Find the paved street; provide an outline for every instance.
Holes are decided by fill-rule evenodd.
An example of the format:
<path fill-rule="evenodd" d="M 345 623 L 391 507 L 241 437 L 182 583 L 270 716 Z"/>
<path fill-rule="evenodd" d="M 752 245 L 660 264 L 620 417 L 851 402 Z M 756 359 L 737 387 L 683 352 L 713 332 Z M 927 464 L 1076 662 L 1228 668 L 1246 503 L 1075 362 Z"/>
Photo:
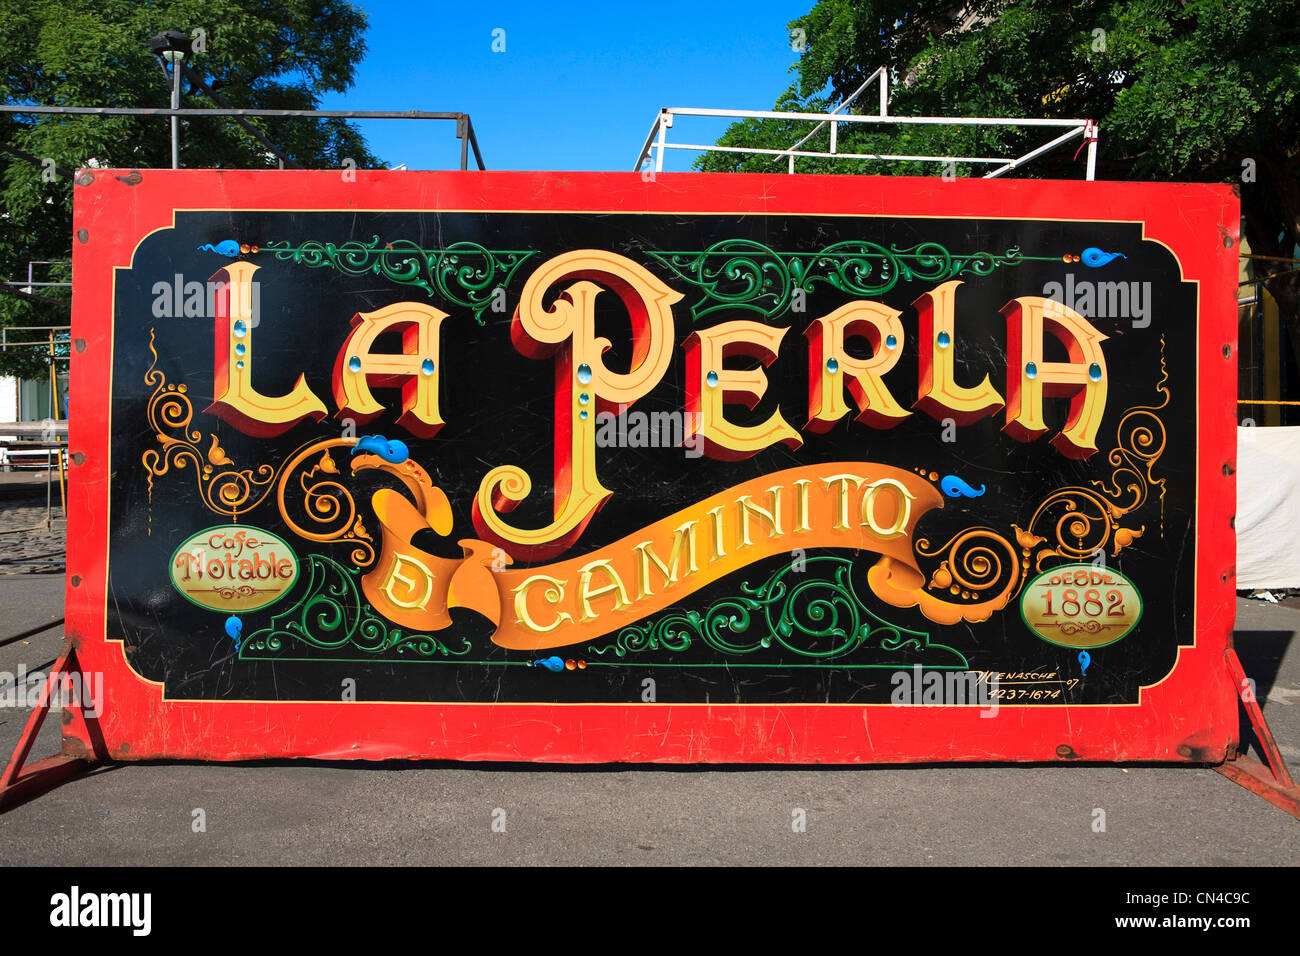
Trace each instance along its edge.
<path fill-rule="evenodd" d="M 0 575 L 57 569 L 63 565 L 66 535 L 66 520 L 63 515 L 57 470 L 47 479 L 46 473 L 42 471 L 0 472 Z M 0 627 L 0 640 L 18 629 L 7 631 Z"/>
<path fill-rule="evenodd" d="M 626 769 L 427 764 L 348 765 L 285 761 L 268 765 L 124 764 L 100 770 L 0 816 L 0 864 L 581 864 L 1294 865 L 1300 848 L 1300 823 L 1209 769 L 1095 766 L 818 769 Z M 1294 771 L 1300 764 L 1300 609 L 1239 600 L 1237 643 L 1249 673 L 1258 681 L 1265 712 Z M 25 572 L 0 576 L 0 638 L 62 617 L 63 576 Z M 58 654 L 62 630 L 56 629 L 0 647 L 0 671 L 43 668 Z M 0 747 L 8 755 L 29 713 L 25 708 L 0 710 Z M 42 756 L 58 749 L 58 720 L 49 720 L 36 750 Z M 1106 810 L 1106 833 L 1092 832 L 1093 808 Z M 794 809 L 806 810 L 807 832 L 792 832 Z M 207 832 L 192 832 L 193 810 L 203 809 Z M 505 810 L 505 833 L 493 831 L 494 810 Z"/>

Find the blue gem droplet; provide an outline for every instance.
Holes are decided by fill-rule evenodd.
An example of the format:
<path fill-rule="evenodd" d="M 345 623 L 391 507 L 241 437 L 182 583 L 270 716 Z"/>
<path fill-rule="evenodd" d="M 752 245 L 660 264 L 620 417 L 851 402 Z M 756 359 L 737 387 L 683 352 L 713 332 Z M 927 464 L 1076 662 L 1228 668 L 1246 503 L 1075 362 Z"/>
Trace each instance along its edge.
<path fill-rule="evenodd" d="M 244 337 L 247 333 L 247 327 L 245 322 L 241 319 L 234 321 L 232 330 L 235 337 L 240 338 Z"/>
<path fill-rule="evenodd" d="M 247 350 L 245 345 L 242 343 L 237 343 L 235 347 L 235 353 L 237 356 L 241 356 L 245 355 Z"/>
<path fill-rule="evenodd" d="M 580 411 L 580 419 L 587 420 L 589 416 L 588 410 L 584 409 Z"/>
<path fill-rule="evenodd" d="M 1102 378 L 1102 371 L 1098 363 L 1092 363 L 1089 368 L 1089 378 L 1094 382 L 1100 382 Z"/>
<path fill-rule="evenodd" d="M 353 356 L 349 359 L 348 366 L 352 372 L 359 372 L 361 369 L 361 359 L 357 356 Z"/>
<path fill-rule="evenodd" d="M 245 367 L 245 363 L 241 360 L 236 361 L 236 368 L 241 370 Z"/>
<path fill-rule="evenodd" d="M 584 363 L 579 365 L 577 369 L 576 375 L 578 382 L 585 385 L 592 381 L 592 370 L 590 366 Z"/>
<path fill-rule="evenodd" d="M 423 360 L 421 367 L 421 373 L 426 376 L 429 376 L 433 374 L 435 369 L 435 365 L 432 359 L 427 358 Z"/>
<path fill-rule="evenodd" d="M 947 331 L 941 331 L 937 337 L 937 343 L 940 348 L 948 348 L 951 344 L 951 337 Z"/>
<path fill-rule="evenodd" d="M 898 341 L 895 335 L 891 334 L 885 338 L 885 346 L 889 349 L 895 349 L 898 345 Z"/>
<path fill-rule="evenodd" d="M 838 372 L 839 366 L 837 360 L 834 358 L 829 358 L 826 363 L 826 368 L 828 372 L 833 374 Z"/>
<path fill-rule="evenodd" d="M 706 378 L 707 385 L 712 388 L 717 386 L 719 382 L 719 377 L 716 371 L 708 371 Z"/>
<path fill-rule="evenodd" d="M 1031 379 L 1036 378 L 1038 371 L 1036 363 L 1031 361 L 1026 364 L 1025 369 L 1025 376 Z"/>
<path fill-rule="evenodd" d="M 584 392 L 579 394 L 579 402 L 583 405 L 587 405 L 590 400 L 590 396 Z"/>

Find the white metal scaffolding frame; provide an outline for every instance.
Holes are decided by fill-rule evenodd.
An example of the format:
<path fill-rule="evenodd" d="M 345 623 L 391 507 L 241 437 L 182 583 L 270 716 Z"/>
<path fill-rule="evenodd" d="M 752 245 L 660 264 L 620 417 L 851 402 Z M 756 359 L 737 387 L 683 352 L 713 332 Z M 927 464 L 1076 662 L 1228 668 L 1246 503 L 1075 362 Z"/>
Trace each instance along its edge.
<path fill-rule="evenodd" d="M 1003 117 L 911 117 L 891 115 L 888 110 L 889 88 L 888 70 L 880 67 L 850 95 L 828 113 L 671 107 L 660 109 L 632 169 L 639 172 L 647 161 L 652 161 L 654 172 L 662 172 L 665 151 L 671 149 L 705 152 L 725 152 L 773 156 L 775 161 L 786 158 L 789 173 L 794 174 L 796 157 L 812 157 L 894 162 L 914 161 L 948 164 L 963 163 L 995 166 L 982 178 L 997 178 L 1076 138 L 1087 144 L 1085 177 L 1089 182 L 1095 179 L 1098 125 L 1090 119 L 1042 119 Z M 838 126 L 844 124 L 1043 127 L 1064 129 L 1060 135 L 1018 157 L 935 156 L 894 154 L 848 153 L 838 151 Z M 787 149 L 727 146 L 668 142 L 668 132 L 676 116 L 745 119 L 784 119 L 815 124 L 807 134 Z M 874 81 L 879 83 L 879 114 L 856 114 L 844 112 Z M 829 150 L 799 149 L 823 128 L 830 125 Z"/>

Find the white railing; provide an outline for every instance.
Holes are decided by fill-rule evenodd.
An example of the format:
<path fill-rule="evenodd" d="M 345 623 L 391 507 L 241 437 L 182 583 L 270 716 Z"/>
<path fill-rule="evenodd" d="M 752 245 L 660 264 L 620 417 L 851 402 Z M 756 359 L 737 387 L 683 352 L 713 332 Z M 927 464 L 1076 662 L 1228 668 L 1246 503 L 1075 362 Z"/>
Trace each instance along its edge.
<path fill-rule="evenodd" d="M 1087 146 L 1085 177 L 1094 181 L 1098 132 L 1097 123 L 1087 119 L 1039 119 L 1004 117 L 907 117 L 890 115 L 888 110 L 889 80 L 887 71 L 882 67 L 829 113 L 821 113 L 676 107 L 661 109 L 640 151 L 633 169 L 639 172 L 647 161 L 652 161 L 654 171 L 662 172 L 665 152 L 671 149 L 705 152 L 725 152 L 764 155 L 787 159 L 788 173 L 794 173 L 796 157 L 813 157 L 896 162 L 908 161 L 980 164 L 996 166 L 982 178 L 997 178 L 1074 139 L 1081 138 Z M 1038 127 L 1063 128 L 1063 133 L 1018 157 L 940 156 L 839 152 L 838 147 L 838 128 L 840 124 L 921 125 Z M 781 149 L 668 142 L 668 132 L 677 116 L 727 118 L 784 119 L 815 124 L 809 132 L 789 148 Z M 871 83 L 879 81 L 879 114 L 856 114 L 843 112 Z M 829 149 L 825 151 L 800 148 L 828 124 L 830 128 Z"/>

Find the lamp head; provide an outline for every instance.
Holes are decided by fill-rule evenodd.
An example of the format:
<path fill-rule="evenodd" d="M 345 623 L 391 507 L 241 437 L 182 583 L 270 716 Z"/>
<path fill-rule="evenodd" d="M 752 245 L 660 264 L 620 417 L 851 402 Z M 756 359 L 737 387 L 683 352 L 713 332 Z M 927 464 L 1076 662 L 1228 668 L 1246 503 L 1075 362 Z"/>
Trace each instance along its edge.
<path fill-rule="evenodd" d="M 184 59 L 193 50 L 191 37 L 180 31 L 173 30 L 164 32 L 152 37 L 148 41 L 149 48 L 154 52 L 170 62 Z"/>

